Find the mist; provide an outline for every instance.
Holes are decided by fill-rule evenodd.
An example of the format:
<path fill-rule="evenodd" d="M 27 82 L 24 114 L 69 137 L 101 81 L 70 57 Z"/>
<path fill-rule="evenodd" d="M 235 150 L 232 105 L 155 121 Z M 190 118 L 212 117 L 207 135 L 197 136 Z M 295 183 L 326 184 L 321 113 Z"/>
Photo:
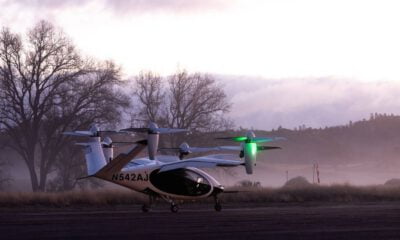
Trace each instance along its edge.
<path fill-rule="evenodd" d="M 230 115 L 238 126 L 262 130 L 269 130 L 281 127 L 292 129 L 301 125 L 316 128 L 346 124 L 350 121 L 357 121 L 368 117 L 371 112 L 400 114 L 400 100 L 397 95 L 400 90 L 400 83 L 391 81 L 372 82 L 350 79 L 344 79 L 333 77 L 307 78 L 269 79 L 260 77 L 238 76 L 219 76 L 223 83 L 228 95 L 233 103 L 233 107 Z"/>

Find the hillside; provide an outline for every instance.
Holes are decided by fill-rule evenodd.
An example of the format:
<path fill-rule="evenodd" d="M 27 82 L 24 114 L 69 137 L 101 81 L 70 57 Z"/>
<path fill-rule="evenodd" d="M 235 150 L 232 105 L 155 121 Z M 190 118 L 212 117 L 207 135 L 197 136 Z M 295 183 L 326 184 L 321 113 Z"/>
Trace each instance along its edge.
<path fill-rule="evenodd" d="M 285 183 L 287 170 L 290 177 L 303 176 L 312 182 L 313 174 L 312 165 L 317 162 L 320 171 L 322 183 L 350 183 L 362 185 L 367 184 L 383 184 L 387 179 L 400 177 L 400 116 L 381 114 L 371 114 L 371 118 L 355 122 L 350 122 L 346 125 L 321 128 L 317 129 L 301 126 L 293 130 L 282 128 L 270 131 L 254 131 L 257 136 L 277 136 L 284 137 L 288 140 L 274 142 L 264 145 L 281 146 L 281 150 L 259 152 L 256 171 L 253 176 L 247 176 L 240 171 L 236 171 L 235 179 L 239 178 L 250 179 L 257 181 L 261 181 L 263 185 L 271 186 L 279 186 Z M 227 136 L 243 135 L 247 132 L 246 128 L 239 131 L 223 133 L 211 133 L 199 136 L 196 140 L 192 139 L 189 144 L 205 146 L 214 145 L 228 145 L 232 143 L 222 141 L 210 140 L 218 136 Z"/>
<path fill-rule="evenodd" d="M 400 116 L 374 114 L 367 120 L 352 122 L 344 126 L 329 127 L 322 129 L 315 129 L 302 127 L 295 130 L 281 129 L 269 132 L 257 132 L 258 135 L 263 135 L 282 136 L 287 138 L 287 141 L 277 142 L 275 143 L 285 149 L 277 154 L 274 153 L 274 158 L 281 162 L 294 163 L 312 163 L 316 162 L 320 163 L 333 164 L 368 163 L 372 162 L 381 164 L 388 167 L 399 165 L 400 149 Z"/>

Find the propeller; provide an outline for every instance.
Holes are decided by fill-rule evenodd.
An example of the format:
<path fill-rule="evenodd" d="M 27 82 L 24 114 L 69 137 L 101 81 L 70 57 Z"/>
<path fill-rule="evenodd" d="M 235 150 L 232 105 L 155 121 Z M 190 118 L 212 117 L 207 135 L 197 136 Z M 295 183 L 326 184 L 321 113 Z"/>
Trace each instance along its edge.
<path fill-rule="evenodd" d="M 105 137 L 101 143 L 102 145 L 102 147 L 109 148 L 117 147 L 115 146 L 116 145 L 126 145 L 137 144 L 137 141 L 111 141 L 113 140 L 109 137 Z M 120 146 L 117 146 L 118 147 Z"/>
<path fill-rule="evenodd" d="M 157 124 L 152 122 L 151 122 L 147 128 L 130 128 L 122 129 L 119 131 L 124 132 L 135 132 L 153 134 L 160 134 L 175 133 L 186 132 L 189 130 L 185 129 L 167 128 L 159 128 Z"/>
<path fill-rule="evenodd" d="M 111 148 L 113 147 L 113 143 L 110 137 L 105 137 L 101 143 L 103 145 L 101 146 L 107 148 Z"/>
<path fill-rule="evenodd" d="M 281 149 L 281 147 L 271 146 L 257 146 L 257 150 L 259 151 L 266 150 Z"/>
<path fill-rule="evenodd" d="M 63 132 L 64 135 L 75 136 L 92 137 L 100 137 L 100 133 L 119 133 L 118 131 L 108 130 L 100 130 L 100 129 L 97 124 L 92 124 L 89 130 L 87 131 L 77 131 L 67 132 Z"/>
<path fill-rule="evenodd" d="M 280 140 L 286 140 L 286 138 L 280 137 L 256 137 L 254 133 L 255 132 L 249 131 L 246 136 L 227 137 L 220 137 L 215 139 L 222 140 L 228 140 L 236 142 L 253 143 L 259 143 L 270 142 Z"/>

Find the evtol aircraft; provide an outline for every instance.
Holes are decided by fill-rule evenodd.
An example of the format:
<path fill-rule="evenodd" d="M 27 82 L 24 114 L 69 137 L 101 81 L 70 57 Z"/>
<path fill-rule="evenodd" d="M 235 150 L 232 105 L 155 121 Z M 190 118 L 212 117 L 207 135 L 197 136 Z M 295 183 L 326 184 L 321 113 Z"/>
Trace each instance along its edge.
<path fill-rule="evenodd" d="M 218 195 L 224 192 L 224 187 L 213 176 L 198 168 L 232 167 L 245 166 L 247 174 L 253 174 L 253 167 L 256 163 L 256 154 L 258 150 L 266 150 L 279 148 L 280 147 L 258 146 L 258 143 L 269 142 L 277 139 L 271 138 L 255 137 L 254 133 L 250 131 L 246 136 L 223 138 L 221 139 L 240 142 L 242 146 L 225 146 L 214 148 L 209 148 L 206 150 L 240 150 L 240 157 L 244 157 L 244 161 L 220 159 L 205 156 L 169 162 L 160 162 L 155 156 L 157 150 L 159 133 L 173 133 L 187 131 L 182 129 L 174 129 L 160 128 L 154 123 L 150 123 L 149 128 L 133 128 L 120 130 L 123 132 L 131 131 L 136 132 L 148 132 L 148 139 L 135 142 L 131 150 L 125 153 L 120 154 L 114 158 L 113 153 L 113 143 L 108 136 L 102 141 L 100 135 L 101 132 L 97 125 L 93 125 L 89 131 L 85 131 L 63 132 L 67 135 L 88 137 L 89 141 L 82 143 L 75 143 L 84 147 L 87 170 L 88 177 L 94 177 L 114 183 L 145 194 L 149 196 L 149 202 L 142 206 L 142 211 L 147 213 L 150 209 L 156 198 L 161 198 L 170 203 L 170 210 L 173 212 L 178 212 L 179 208 L 175 201 L 178 200 L 195 200 L 204 198 L 213 197 L 215 202 L 214 207 L 216 211 L 221 211 L 222 207 L 218 199 Z M 134 158 L 147 147 L 149 154 L 149 159 L 136 159 Z M 186 150 L 188 154 L 192 149 L 187 145 Z"/>

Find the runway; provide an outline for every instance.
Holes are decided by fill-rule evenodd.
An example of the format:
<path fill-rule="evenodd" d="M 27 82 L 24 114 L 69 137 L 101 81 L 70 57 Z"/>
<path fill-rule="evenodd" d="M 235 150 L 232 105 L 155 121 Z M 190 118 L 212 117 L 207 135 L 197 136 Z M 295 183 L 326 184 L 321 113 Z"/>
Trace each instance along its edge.
<path fill-rule="evenodd" d="M 146 213 L 140 212 L 140 206 L 92 207 L 79 207 L 57 208 L 45 207 L 11 208 L 1 208 L 0 221 L 0 239 L 111 239 L 115 240 L 132 239 L 275 239 L 400 239 L 400 202 L 379 203 L 347 204 L 295 204 L 277 203 L 272 205 L 260 204 L 253 206 L 248 204 L 234 205 L 225 204 L 222 212 L 215 212 L 210 204 L 195 205 L 183 205 L 178 213 L 171 213 L 166 205 L 158 205 L 152 212 Z"/>

